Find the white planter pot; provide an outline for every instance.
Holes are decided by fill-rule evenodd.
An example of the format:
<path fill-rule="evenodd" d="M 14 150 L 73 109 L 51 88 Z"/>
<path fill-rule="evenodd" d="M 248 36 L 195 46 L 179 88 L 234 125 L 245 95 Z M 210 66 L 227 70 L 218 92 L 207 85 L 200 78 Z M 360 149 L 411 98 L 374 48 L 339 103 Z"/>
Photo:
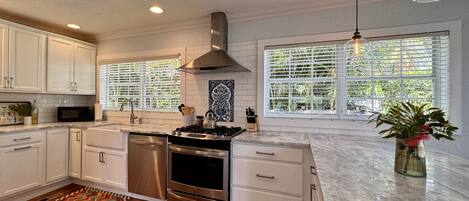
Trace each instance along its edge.
<path fill-rule="evenodd" d="M 24 126 L 25 125 L 31 125 L 32 123 L 32 116 L 27 116 L 23 117 Z"/>

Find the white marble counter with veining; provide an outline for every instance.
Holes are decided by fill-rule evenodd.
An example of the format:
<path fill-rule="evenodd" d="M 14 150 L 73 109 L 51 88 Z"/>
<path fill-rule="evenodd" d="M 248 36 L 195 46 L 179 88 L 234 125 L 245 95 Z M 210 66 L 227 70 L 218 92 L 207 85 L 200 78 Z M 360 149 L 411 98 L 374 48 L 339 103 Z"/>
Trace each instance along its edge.
<path fill-rule="evenodd" d="M 46 123 L 42 123 L 30 125 L 22 125 L 4 126 L 0 126 L 0 134 L 13 132 L 17 132 L 35 130 L 53 128 L 73 127 L 76 128 L 88 128 L 92 127 L 110 125 L 115 124 L 115 123 L 107 121 L 92 121 L 90 122 L 62 122 Z"/>
<path fill-rule="evenodd" d="M 308 134 L 310 143 L 317 168 L 321 187 L 325 201 L 347 201 L 386 200 L 431 201 L 450 201 L 469 200 L 469 160 L 450 154 L 426 150 L 427 169 L 427 178 L 417 178 L 404 176 L 394 172 L 394 139 L 385 140 L 378 137 L 340 135 Z"/>
<path fill-rule="evenodd" d="M 264 144 L 271 144 L 276 145 L 291 146 L 302 147 L 309 146 L 309 140 L 306 133 L 279 132 L 275 131 L 259 131 L 257 132 L 245 132 L 233 138 L 233 142 L 259 143 Z"/>
<path fill-rule="evenodd" d="M 168 135 L 172 133 L 176 128 L 180 127 L 180 125 L 170 124 L 143 124 L 139 125 L 133 125 L 121 128 L 120 130 L 123 132 L 130 133 L 136 133 L 151 134 Z"/>

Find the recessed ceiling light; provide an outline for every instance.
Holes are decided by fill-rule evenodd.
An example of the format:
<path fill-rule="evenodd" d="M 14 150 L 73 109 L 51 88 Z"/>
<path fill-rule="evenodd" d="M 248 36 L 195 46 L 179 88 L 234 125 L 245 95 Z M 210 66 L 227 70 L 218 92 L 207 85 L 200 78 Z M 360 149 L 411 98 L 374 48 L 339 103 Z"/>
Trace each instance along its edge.
<path fill-rule="evenodd" d="M 162 14 L 164 11 L 161 7 L 157 6 L 152 6 L 151 8 L 150 6 L 150 11 L 157 14 Z"/>
<path fill-rule="evenodd" d="M 441 1 L 439 0 L 411 0 L 418 3 L 429 3 Z"/>
<path fill-rule="evenodd" d="M 67 27 L 74 29 L 80 29 L 80 26 L 76 24 L 67 24 Z"/>

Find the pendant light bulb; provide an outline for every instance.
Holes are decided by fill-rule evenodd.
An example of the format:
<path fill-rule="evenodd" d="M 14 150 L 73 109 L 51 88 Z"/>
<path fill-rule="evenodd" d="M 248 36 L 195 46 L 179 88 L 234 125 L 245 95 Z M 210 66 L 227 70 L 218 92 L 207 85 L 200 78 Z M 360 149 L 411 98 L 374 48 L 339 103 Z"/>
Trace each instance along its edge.
<path fill-rule="evenodd" d="M 347 49 L 352 48 L 353 48 L 353 56 L 358 56 L 363 54 L 367 52 L 367 47 L 366 43 L 368 43 L 368 41 L 362 37 L 361 33 L 359 32 L 358 23 L 358 0 L 356 0 L 356 29 L 354 34 L 353 35 L 352 39 L 347 42 L 345 46 Z"/>

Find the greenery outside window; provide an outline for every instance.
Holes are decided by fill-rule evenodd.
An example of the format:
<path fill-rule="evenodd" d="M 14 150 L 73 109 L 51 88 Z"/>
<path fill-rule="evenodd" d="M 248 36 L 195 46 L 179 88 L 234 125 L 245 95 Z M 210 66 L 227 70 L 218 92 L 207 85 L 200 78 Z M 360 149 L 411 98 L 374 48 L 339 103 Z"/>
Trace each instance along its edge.
<path fill-rule="evenodd" d="M 177 107 L 180 103 L 181 85 L 181 79 L 180 72 L 176 70 L 180 65 L 180 58 L 171 58 L 169 59 L 156 59 L 141 61 L 121 63 L 104 64 L 99 66 L 100 78 L 100 102 L 105 110 L 117 110 L 126 98 L 130 98 L 136 101 L 135 108 L 147 111 L 157 111 L 161 112 L 170 111 L 177 111 Z"/>

